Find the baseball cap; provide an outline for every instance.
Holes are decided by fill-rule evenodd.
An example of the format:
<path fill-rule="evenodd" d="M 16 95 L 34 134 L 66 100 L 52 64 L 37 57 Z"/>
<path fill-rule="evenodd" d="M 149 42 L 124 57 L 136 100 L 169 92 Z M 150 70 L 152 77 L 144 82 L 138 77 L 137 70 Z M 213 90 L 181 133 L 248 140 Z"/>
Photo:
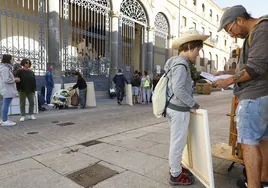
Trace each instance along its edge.
<path fill-rule="evenodd" d="M 245 8 L 241 5 L 237 5 L 232 7 L 231 7 L 226 10 L 223 14 L 221 18 L 220 25 L 219 29 L 218 27 L 218 32 L 222 30 L 224 28 L 229 24 L 235 21 L 237 18 L 238 17 L 242 15 L 247 12 Z"/>

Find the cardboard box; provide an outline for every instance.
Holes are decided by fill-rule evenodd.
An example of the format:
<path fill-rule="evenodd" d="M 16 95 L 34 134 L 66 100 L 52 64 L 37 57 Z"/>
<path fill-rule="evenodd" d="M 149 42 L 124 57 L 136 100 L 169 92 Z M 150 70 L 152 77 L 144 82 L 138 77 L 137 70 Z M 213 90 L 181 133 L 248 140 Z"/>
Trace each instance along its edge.
<path fill-rule="evenodd" d="M 209 83 L 196 83 L 196 92 L 199 94 L 206 94 L 210 95 L 210 94 L 212 90 L 212 85 Z"/>

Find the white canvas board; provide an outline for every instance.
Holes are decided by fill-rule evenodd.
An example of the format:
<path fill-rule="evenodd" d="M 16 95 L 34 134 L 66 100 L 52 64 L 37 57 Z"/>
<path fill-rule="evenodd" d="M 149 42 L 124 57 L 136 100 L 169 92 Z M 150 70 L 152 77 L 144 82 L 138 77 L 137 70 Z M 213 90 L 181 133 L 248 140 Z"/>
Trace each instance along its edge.
<path fill-rule="evenodd" d="M 126 85 L 126 89 L 125 87 L 126 93 L 126 104 L 131 105 L 129 106 L 133 106 L 132 95 L 132 86 L 133 85 L 130 84 Z"/>
<path fill-rule="evenodd" d="M 215 188 L 214 181 L 212 159 L 210 139 L 208 119 L 207 110 L 197 110 L 197 115 L 191 114 L 190 122 L 189 127 L 188 140 L 187 145 L 184 150 L 182 162 L 199 180 L 204 185 L 209 188 Z"/>
<path fill-rule="evenodd" d="M 86 106 L 93 107 L 97 106 L 96 105 L 96 99 L 94 86 L 94 82 L 87 82 L 87 93 L 86 102 Z"/>

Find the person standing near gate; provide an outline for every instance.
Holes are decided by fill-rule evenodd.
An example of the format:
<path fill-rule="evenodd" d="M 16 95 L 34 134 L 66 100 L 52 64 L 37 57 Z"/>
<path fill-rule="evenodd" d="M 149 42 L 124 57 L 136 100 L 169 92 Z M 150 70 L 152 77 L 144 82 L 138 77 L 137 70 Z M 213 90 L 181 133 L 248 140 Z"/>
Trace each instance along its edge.
<path fill-rule="evenodd" d="M 268 86 L 268 42 L 268 18 L 263 17 L 259 18 L 253 18 L 242 5 L 236 5 L 226 10 L 221 19 L 219 31 L 223 29 L 232 37 L 236 37 L 245 39 L 243 45 L 238 68 L 233 76 L 225 79 L 220 79 L 214 82 L 213 85 L 219 88 L 225 88 L 234 83 L 234 95 L 238 97 L 239 101 L 236 114 L 237 122 L 237 129 L 238 135 L 237 142 L 242 144 L 243 157 L 247 175 L 247 179 L 238 181 L 237 184 L 240 187 L 258 188 L 267 186 L 268 182 Z"/>
<path fill-rule="evenodd" d="M 122 69 L 118 69 L 118 73 L 114 76 L 113 81 L 116 86 L 117 101 L 120 106 L 123 100 L 125 87 L 125 84 L 128 84 L 128 82 L 123 73 Z"/>
<path fill-rule="evenodd" d="M 150 76 L 149 76 L 147 71 L 144 71 L 144 74 L 141 80 L 141 84 L 143 97 L 143 104 L 146 104 L 144 103 L 148 104 L 150 102 L 151 88 Z"/>
<path fill-rule="evenodd" d="M 46 86 L 47 91 L 46 96 L 46 103 L 49 104 L 50 104 L 51 97 L 53 88 L 54 88 L 54 83 L 52 71 L 53 71 L 53 66 L 51 65 L 47 67 L 49 68 L 48 69 L 45 76 Z"/>
<path fill-rule="evenodd" d="M 34 112 L 34 99 L 36 87 L 36 83 L 35 76 L 34 72 L 31 70 L 30 71 L 31 63 L 29 59 L 23 59 L 21 62 L 21 64 L 22 68 L 16 72 L 16 77 L 20 78 L 20 82 L 18 83 L 17 84 L 17 89 L 19 93 L 20 104 L 21 116 L 20 120 L 21 122 L 25 121 L 25 118 L 26 112 L 25 112 L 26 96 L 29 102 L 29 115 L 30 115 L 29 119 L 34 120 L 36 119 L 33 112 Z"/>
<path fill-rule="evenodd" d="M 16 125 L 16 123 L 8 120 L 8 110 L 13 98 L 15 97 L 17 93 L 16 86 L 16 82 L 19 82 L 20 80 L 19 78 L 15 78 L 12 71 L 12 65 L 13 61 L 12 56 L 8 54 L 4 54 L 2 60 L 2 64 L 0 67 L 0 94 L 3 101 L 2 102 L 2 120 L 1 125 L 4 126 L 11 126 Z"/>

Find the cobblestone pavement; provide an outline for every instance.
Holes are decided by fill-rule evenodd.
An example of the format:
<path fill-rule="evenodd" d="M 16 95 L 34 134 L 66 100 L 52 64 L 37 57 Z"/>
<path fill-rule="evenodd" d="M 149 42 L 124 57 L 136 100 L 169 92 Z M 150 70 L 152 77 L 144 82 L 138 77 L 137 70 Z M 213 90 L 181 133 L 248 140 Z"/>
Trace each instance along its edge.
<path fill-rule="evenodd" d="M 118 106 L 115 100 L 106 99 L 102 99 L 95 108 L 90 108 L 82 110 L 78 109 L 56 110 L 48 110 L 37 115 L 37 120 L 33 121 L 26 121 L 13 127 L 0 127 L 0 167 L 11 164 L 13 162 L 32 157 L 43 164 L 37 157 L 43 154 L 53 151 L 56 152 L 63 148 L 70 148 L 84 142 L 97 139 L 114 147 L 120 147 L 133 149 L 137 152 L 141 152 L 167 160 L 167 152 L 162 152 L 160 157 L 157 151 L 167 150 L 168 145 L 168 129 L 165 118 L 156 119 L 152 114 L 152 110 L 151 105 L 136 105 L 132 107 L 126 105 Z M 222 142 L 227 143 L 229 130 L 229 120 L 226 114 L 229 113 L 232 95 L 232 91 L 225 91 L 223 92 L 214 92 L 210 95 L 199 95 L 195 98 L 204 109 L 208 109 L 211 140 L 211 144 Z M 232 185 L 227 187 L 234 187 L 235 181 L 240 175 L 241 167 L 235 168 L 232 173 L 227 174 L 227 169 L 231 163 L 218 159 L 213 159 L 214 166 L 215 178 L 220 181 L 217 182 L 230 181 Z M 135 142 L 134 147 L 132 140 L 126 139 L 123 143 L 121 135 L 130 137 L 134 135 L 139 138 Z M 90 154 L 101 161 L 105 161 L 114 164 L 118 161 L 109 161 L 109 159 L 103 159 L 97 154 Z M 65 126 L 61 126 L 56 124 L 70 122 L 75 124 Z M 15 116 L 10 119 L 17 121 L 19 120 L 19 116 Z M 156 135 L 159 131 L 163 131 L 160 135 Z M 26 134 L 36 132 L 38 134 Z M 120 163 L 116 165 L 122 167 Z M 118 140 L 118 134 L 120 135 Z"/>

